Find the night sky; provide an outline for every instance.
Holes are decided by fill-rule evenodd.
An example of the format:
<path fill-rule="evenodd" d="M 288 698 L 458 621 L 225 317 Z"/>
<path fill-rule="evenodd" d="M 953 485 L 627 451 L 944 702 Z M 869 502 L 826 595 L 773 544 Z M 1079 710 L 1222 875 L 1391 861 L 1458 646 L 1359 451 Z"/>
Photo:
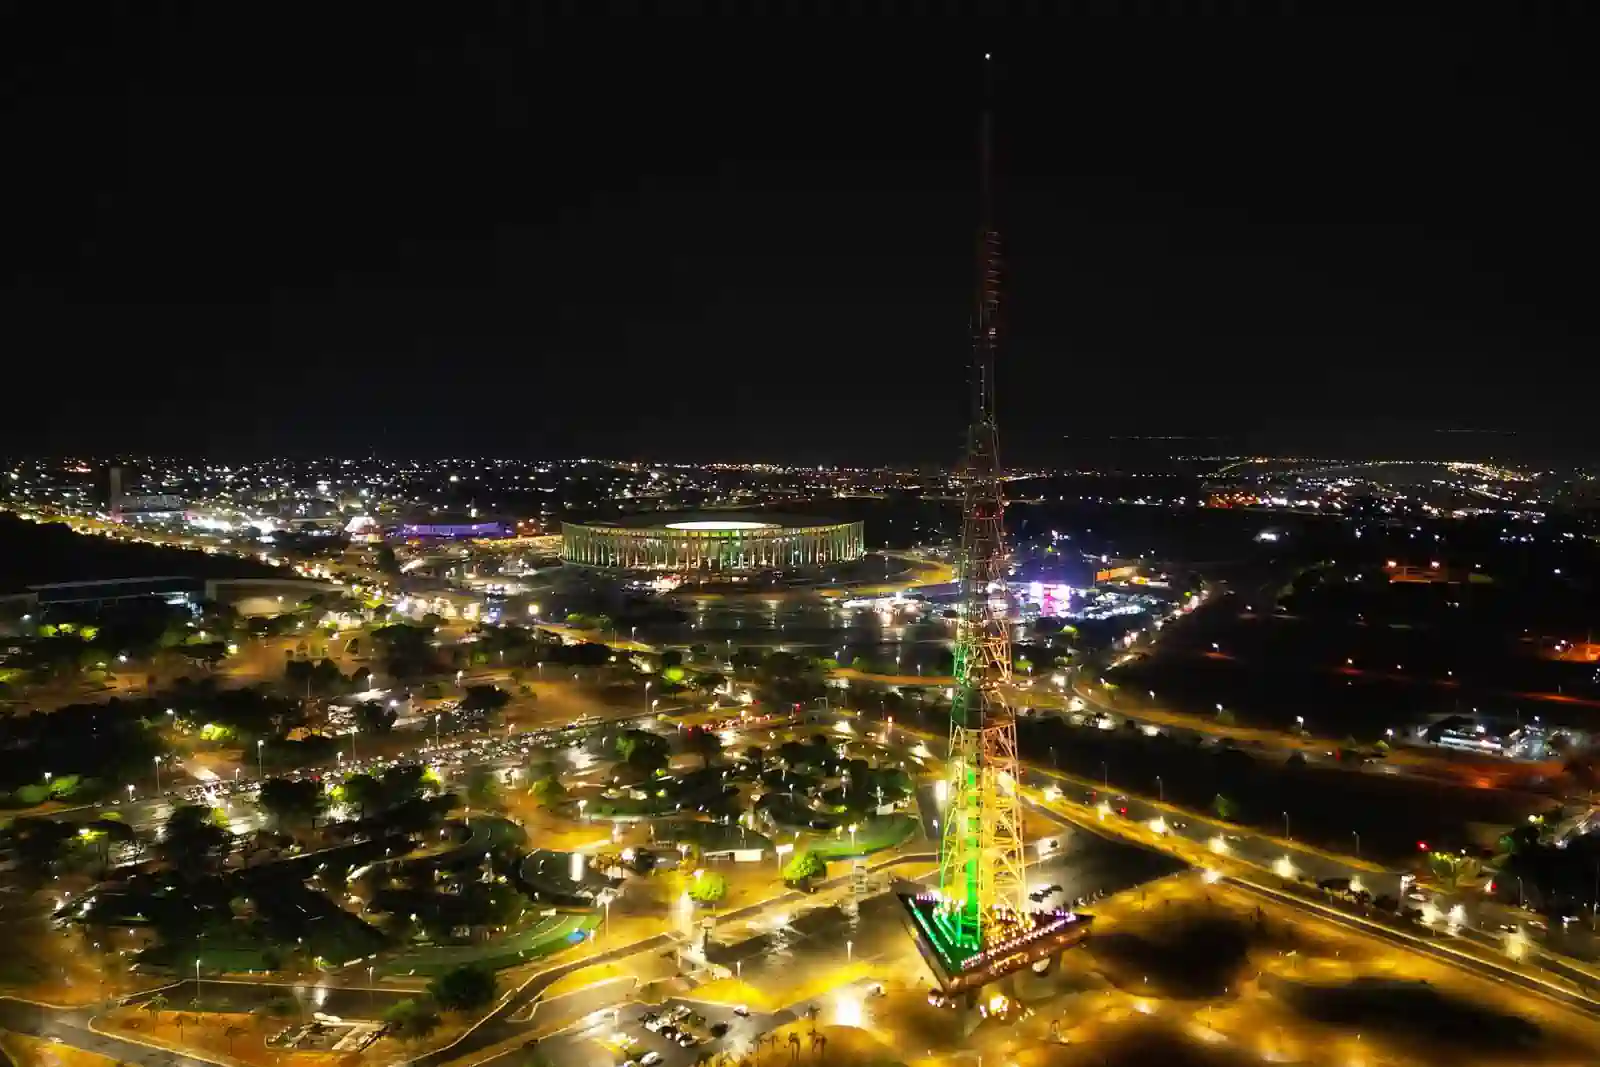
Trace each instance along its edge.
<path fill-rule="evenodd" d="M 0 30 L 7 185 L 0 315 L 11 385 L 0 449 L 245 455 L 389 454 L 951 463 L 964 416 L 980 52 L 999 57 L 1000 203 L 1008 270 L 1000 385 L 1003 452 L 1016 463 L 1130 462 L 1148 453 L 1285 453 L 1600 460 L 1593 430 L 1600 247 L 1593 24 L 1552 18 L 1484 21 L 1085 17 L 1047 21 L 553 18 L 554 4 L 218 4 L 182 5 L 9 3 Z"/>

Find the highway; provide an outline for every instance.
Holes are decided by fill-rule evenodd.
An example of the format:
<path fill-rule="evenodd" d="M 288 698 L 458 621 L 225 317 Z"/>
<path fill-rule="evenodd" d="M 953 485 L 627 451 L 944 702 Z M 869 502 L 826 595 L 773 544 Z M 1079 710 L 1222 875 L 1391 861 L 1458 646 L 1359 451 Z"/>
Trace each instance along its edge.
<path fill-rule="evenodd" d="M 1589 1001 L 1590 994 L 1600 999 L 1600 972 L 1565 950 L 1570 947 L 1591 950 L 1596 940 L 1581 929 L 1549 934 L 1532 924 L 1544 921 L 1532 913 L 1500 905 L 1475 892 L 1403 891 L 1401 873 L 1352 857 L 1339 856 L 1304 844 L 1230 824 L 1204 814 L 1189 812 L 1155 798 L 1107 790 L 1101 784 L 1028 763 L 1022 784 L 1039 792 L 1034 803 L 1076 823 L 1135 841 L 1165 839 L 1191 856 L 1215 856 L 1219 868 L 1242 862 L 1281 879 L 1319 881 L 1342 878 L 1374 895 L 1402 897 L 1434 920 L 1419 928 L 1412 945 L 1454 941 L 1473 950 L 1474 967 L 1482 966 L 1481 955 L 1499 961 L 1498 973 L 1525 985 L 1532 966 L 1569 982 L 1599 1014 L 1600 1001 Z M 917 737 L 931 755 L 943 759 L 945 739 L 894 724 L 893 731 Z M 1326 909 L 1352 922 L 1358 921 L 1346 912 Z M 1573 990 L 1558 986 L 1562 999 L 1569 999 Z M 1526 947 L 1512 947 L 1513 938 L 1524 942 Z M 1294 896 L 1298 906 L 1315 906 Z"/>

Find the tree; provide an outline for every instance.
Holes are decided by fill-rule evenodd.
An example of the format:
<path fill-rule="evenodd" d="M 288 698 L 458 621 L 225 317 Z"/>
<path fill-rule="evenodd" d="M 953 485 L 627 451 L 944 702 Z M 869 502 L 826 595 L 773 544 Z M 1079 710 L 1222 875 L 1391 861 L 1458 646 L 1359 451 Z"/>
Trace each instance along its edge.
<path fill-rule="evenodd" d="M 558 777 L 552 775 L 537 780 L 531 788 L 534 796 L 542 804 L 547 807 L 553 807 L 559 804 L 566 798 L 567 792 L 565 787 Z"/>
<path fill-rule="evenodd" d="M 310 683 L 313 690 L 322 694 L 332 693 L 343 687 L 346 680 L 336 664 L 328 659 L 324 658 L 317 661 L 312 668 L 310 676 Z"/>
<path fill-rule="evenodd" d="M 460 710 L 466 714 L 473 714 L 486 717 L 491 716 L 505 707 L 510 701 L 510 695 L 493 685 L 469 685 L 465 689 L 460 705 Z"/>
<path fill-rule="evenodd" d="M 246 1031 L 241 1027 L 235 1024 L 229 1024 L 225 1029 L 223 1035 L 227 1042 L 229 1055 L 231 1056 L 233 1051 L 233 1042 L 236 1037 L 243 1035 Z"/>
<path fill-rule="evenodd" d="M 310 779 L 289 779 L 274 777 L 263 782 L 259 790 L 258 805 L 281 826 L 304 822 L 314 825 L 317 815 L 321 813 L 326 804 L 326 794 L 318 782 Z"/>
<path fill-rule="evenodd" d="M 706 871 L 691 880 L 688 892 L 689 897 L 695 902 L 705 904 L 714 904 L 722 900 L 727 895 L 727 879 L 720 873 Z"/>
<path fill-rule="evenodd" d="M 702 727 L 696 727 L 686 732 L 685 743 L 689 751 L 702 757 L 704 767 L 709 768 L 714 759 L 722 753 L 722 741 L 720 735 Z"/>
<path fill-rule="evenodd" d="M 15 820 L 10 827 L 10 837 L 19 860 L 35 877 L 42 877 L 50 873 L 55 864 L 63 858 L 76 832 L 74 827 L 66 821 L 31 817 L 22 817 Z"/>
<path fill-rule="evenodd" d="M 378 570 L 385 574 L 394 575 L 400 573 L 400 567 L 394 549 L 386 543 L 380 545 L 376 554 L 376 565 Z"/>
<path fill-rule="evenodd" d="M 692 676 L 691 684 L 696 688 L 708 694 L 721 688 L 726 682 L 725 676 L 721 673 L 712 671 L 713 672 L 699 672 Z"/>
<path fill-rule="evenodd" d="M 658 772 L 666 767 L 669 761 L 669 755 L 662 746 L 651 744 L 640 744 L 634 747 L 627 760 L 628 767 L 641 777 L 646 779 L 653 778 Z"/>
<path fill-rule="evenodd" d="M 220 811 L 200 805 L 186 805 L 174 809 L 165 824 L 157 848 L 158 852 L 169 865 L 182 872 L 210 867 L 231 841 L 232 835 L 225 827 L 226 823 Z"/>
<path fill-rule="evenodd" d="M 228 647 L 226 643 L 218 641 L 184 645 L 181 650 L 183 656 L 192 662 L 209 670 L 214 669 L 228 654 Z"/>
<path fill-rule="evenodd" d="M 807 850 L 795 854 L 783 870 L 784 880 L 791 882 L 800 882 L 825 876 L 826 872 L 826 862 L 811 851 Z"/>
<path fill-rule="evenodd" d="M 396 1003 L 384 1012 L 383 1019 L 390 1031 L 403 1039 L 423 1039 L 437 1029 L 441 1022 L 438 1012 L 426 1001 L 413 998 L 406 998 Z"/>
<path fill-rule="evenodd" d="M 368 774 L 353 775 L 344 782 L 343 789 L 346 800 L 356 807 L 362 817 L 375 813 L 385 806 L 386 794 L 381 782 Z"/>
<path fill-rule="evenodd" d="M 616 736 L 614 747 L 619 758 L 625 762 L 629 761 L 635 749 L 642 743 L 644 736 L 642 731 L 632 730 L 626 730 Z"/>
<path fill-rule="evenodd" d="M 746 647 L 740 647 L 734 651 L 730 658 L 730 664 L 735 670 L 754 669 L 761 667 L 765 659 L 765 653 L 760 648 Z"/>
<path fill-rule="evenodd" d="M 314 667 L 310 660 L 292 659 L 285 663 L 284 675 L 286 684 L 298 691 L 309 691 Z"/>
<path fill-rule="evenodd" d="M 761 746 L 755 745 L 750 745 L 744 751 L 744 757 L 756 770 L 760 770 L 764 764 L 765 758 L 765 751 Z"/>
<path fill-rule="evenodd" d="M 362 733 L 375 734 L 386 734 L 392 729 L 397 717 L 397 712 L 378 701 L 366 701 L 357 705 L 353 712 L 356 725 Z"/>
<path fill-rule="evenodd" d="M 1480 865 L 1474 857 L 1444 852 L 1433 852 L 1428 855 L 1429 868 L 1436 879 L 1447 889 L 1455 889 L 1473 880 L 1478 873 Z"/>
<path fill-rule="evenodd" d="M 373 631 L 372 636 L 377 647 L 382 651 L 385 668 L 389 675 L 398 678 L 408 678 L 429 673 L 435 665 L 435 651 L 432 645 L 433 629 L 400 622 L 384 626 Z"/>
<path fill-rule="evenodd" d="M 492 970 L 477 964 L 467 964 L 451 969 L 428 984 L 428 992 L 443 1010 L 467 1011 L 483 1007 L 492 1002 L 497 991 L 497 980 Z"/>
<path fill-rule="evenodd" d="M 468 771 L 465 792 L 466 798 L 473 806 L 488 809 L 498 804 L 500 780 L 496 772 L 490 768 L 482 766 L 475 766 Z"/>
<path fill-rule="evenodd" d="M 1213 799 L 1211 807 L 1218 818 L 1227 821 L 1235 821 L 1238 814 L 1238 806 L 1234 801 L 1219 792 Z"/>

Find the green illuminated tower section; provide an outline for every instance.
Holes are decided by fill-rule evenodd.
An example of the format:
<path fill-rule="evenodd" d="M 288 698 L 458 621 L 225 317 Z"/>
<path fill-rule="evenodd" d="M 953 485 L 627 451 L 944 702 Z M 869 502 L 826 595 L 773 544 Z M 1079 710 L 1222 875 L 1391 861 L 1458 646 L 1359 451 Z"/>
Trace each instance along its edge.
<path fill-rule="evenodd" d="M 940 907 L 935 920 L 954 949 L 975 952 L 1004 939 L 999 933 L 1027 911 L 1015 716 L 1008 699 L 1011 675 L 1007 557 L 1003 532 L 1004 497 L 998 449 L 994 381 L 1000 287 L 999 236 L 993 221 L 990 184 L 992 119 L 986 109 L 982 125 L 982 218 L 979 241 L 973 365 L 973 407 L 962 473 L 964 511 L 959 580 L 961 585 L 950 742 L 950 772 L 940 866 Z"/>

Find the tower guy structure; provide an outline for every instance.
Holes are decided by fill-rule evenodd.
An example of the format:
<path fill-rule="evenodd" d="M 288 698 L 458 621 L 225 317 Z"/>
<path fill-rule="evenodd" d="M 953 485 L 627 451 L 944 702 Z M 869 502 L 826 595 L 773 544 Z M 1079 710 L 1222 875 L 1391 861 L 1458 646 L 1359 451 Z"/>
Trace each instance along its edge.
<path fill-rule="evenodd" d="M 993 212 L 993 117 L 986 98 L 981 125 L 980 164 L 980 209 L 972 351 L 972 406 L 963 465 L 963 524 L 959 579 L 961 592 L 954 663 L 955 680 L 949 752 L 951 772 L 940 865 L 941 919 L 954 943 L 977 950 L 1023 912 L 1026 895 L 1021 809 L 1018 794 L 1016 718 L 1007 697 L 1011 682 L 1011 651 L 1006 580 L 1008 565 L 1003 526 L 1004 499 L 998 445 L 995 379 L 1001 281 L 1000 240 Z"/>
<path fill-rule="evenodd" d="M 1004 491 L 998 448 L 995 380 L 1001 286 L 1000 241 L 994 210 L 990 56 L 986 56 L 980 155 L 980 208 L 972 350 L 972 405 L 965 457 L 960 473 L 964 505 L 952 708 L 938 890 L 901 893 L 912 934 L 938 980 L 946 1003 L 1024 967 L 1047 968 L 1063 948 L 1082 940 L 1092 919 L 1066 910 L 1030 910 L 1027 894 L 1016 717 L 1010 702 L 1012 675 L 1008 585 L 1009 562 L 1003 529 Z"/>

